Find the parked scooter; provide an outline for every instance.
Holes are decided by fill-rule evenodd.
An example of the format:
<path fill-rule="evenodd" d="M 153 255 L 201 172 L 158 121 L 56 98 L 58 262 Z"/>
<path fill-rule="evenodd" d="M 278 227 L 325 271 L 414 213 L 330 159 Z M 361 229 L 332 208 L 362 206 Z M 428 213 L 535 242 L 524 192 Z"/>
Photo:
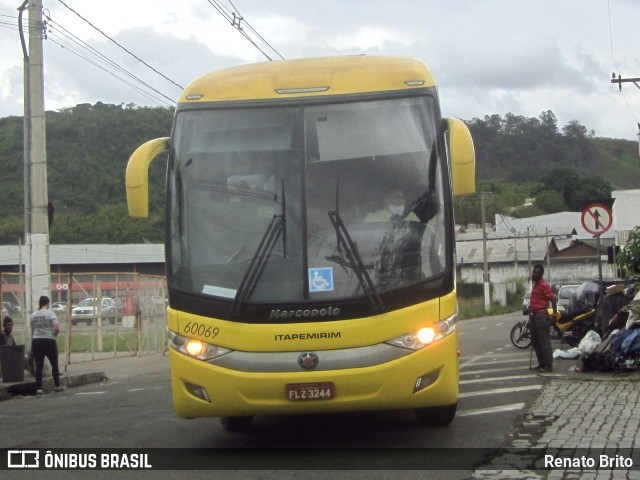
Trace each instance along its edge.
<path fill-rule="evenodd" d="M 575 293 L 570 306 L 565 311 L 560 311 L 557 319 L 554 323 L 552 330 L 552 338 L 563 339 L 572 347 L 577 346 L 586 333 L 592 329 L 601 334 L 601 328 L 598 324 L 597 317 L 597 309 L 601 296 L 601 288 L 598 282 L 591 281 L 587 281 L 580 284 Z"/>
<path fill-rule="evenodd" d="M 571 347 L 576 347 L 589 330 L 600 330 L 597 324 L 597 306 L 599 298 L 600 287 L 596 282 L 588 281 L 580 285 L 576 291 L 575 298 L 570 308 L 564 312 L 560 312 L 554 317 L 551 309 L 549 309 L 550 333 L 552 338 L 565 340 Z M 529 318 L 515 323 L 510 333 L 510 338 L 513 345 L 520 349 L 527 349 L 531 344 L 531 335 L 529 325 Z"/>
<path fill-rule="evenodd" d="M 550 314 L 550 331 L 551 337 L 557 339 L 563 338 L 570 346 L 575 347 L 589 330 L 593 330 L 595 323 L 595 308 L 564 323 L 560 323 L 560 314 L 556 314 L 556 320 L 552 321 L 553 315 L 551 311 Z M 525 349 L 531 345 L 530 316 L 516 323 L 512 328 L 510 334 L 510 338 L 512 343 L 516 348 Z"/>

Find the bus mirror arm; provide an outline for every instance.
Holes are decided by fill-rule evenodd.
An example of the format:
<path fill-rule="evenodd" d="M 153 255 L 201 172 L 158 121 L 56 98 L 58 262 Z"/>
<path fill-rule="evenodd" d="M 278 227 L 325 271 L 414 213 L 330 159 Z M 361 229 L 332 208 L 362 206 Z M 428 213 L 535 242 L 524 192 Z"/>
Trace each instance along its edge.
<path fill-rule="evenodd" d="M 126 184 L 127 202 L 130 216 L 136 218 L 148 218 L 148 171 L 150 163 L 155 157 L 169 149 L 169 137 L 164 137 L 149 141 L 137 148 L 131 156 L 128 162 L 126 170 Z"/>

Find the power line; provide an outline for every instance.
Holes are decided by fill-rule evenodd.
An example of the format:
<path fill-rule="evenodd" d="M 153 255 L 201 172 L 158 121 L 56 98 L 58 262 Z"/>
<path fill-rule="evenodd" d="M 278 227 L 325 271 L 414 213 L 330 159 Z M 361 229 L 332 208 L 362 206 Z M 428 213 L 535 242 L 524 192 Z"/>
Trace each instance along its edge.
<path fill-rule="evenodd" d="M 134 84 L 117 75 L 105 68 L 101 66 L 96 62 L 60 42 L 56 40 L 57 36 L 55 35 L 49 35 L 48 40 L 66 50 L 91 64 L 135 89 L 146 96 L 169 106 L 173 106 L 172 104 L 150 94 Z M 166 96 L 154 89 L 152 89 L 172 102 L 173 102 L 170 98 Z"/>
<path fill-rule="evenodd" d="M 278 56 L 282 59 L 285 58 L 259 34 L 251 26 L 242 16 L 234 6 L 234 12 L 229 12 L 227 8 L 222 5 L 216 0 L 207 0 L 231 25 L 263 54 L 270 61 L 273 59 L 244 31 L 243 22 L 248 27 L 251 32 L 255 35 L 273 51 Z"/>
<path fill-rule="evenodd" d="M 175 105 L 175 101 L 171 98 L 150 85 L 121 66 L 79 38 L 59 23 L 49 19 L 50 24 L 54 24 L 60 29 L 60 33 L 64 38 L 57 37 L 57 32 L 49 30 L 49 35 L 54 35 L 54 37 L 59 38 L 61 42 L 70 42 L 78 46 L 85 51 L 98 62 L 105 64 L 135 81 L 169 101 L 171 105 Z M 145 92 L 129 82 L 99 66 L 96 62 L 91 60 L 85 56 L 73 50 L 73 46 L 68 43 L 62 45 L 58 42 L 53 42 L 67 49 L 76 55 L 112 75 L 131 86 L 144 93 Z M 149 97 L 158 100 L 158 98 L 148 94 Z M 167 104 L 165 101 L 160 102 Z"/>
<path fill-rule="evenodd" d="M 610 0 L 607 1 L 608 17 L 609 25 L 610 45 L 611 53 L 612 71 L 616 72 L 615 71 L 614 56 L 613 39 L 612 26 L 611 15 L 611 11 Z"/>
<path fill-rule="evenodd" d="M 230 4 L 238 15 L 241 23 L 244 20 L 245 25 L 264 43 L 275 53 L 282 59 L 284 60 L 284 57 L 263 37 L 258 33 L 240 13 L 239 11 L 232 1 L 233 0 L 229 0 Z"/>
<path fill-rule="evenodd" d="M 120 48 L 140 62 L 159 75 L 177 87 L 181 90 L 185 89 L 180 85 L 163 74 L 143 60 L 116 41 L 94 25 L 89 21 L 73 9 L 66 4 L 63 0 L 58 0 L 60 3 L 72 12 L 89 25 L 101 34 Z"/>
<path fill-rule="evenodd" d="M 175 106 L 175 101 L 138 77 L 125 69 L 93 47 L 89 45 L 67 29 L 62 25 L 45 15 L 47 20 L 45 22 L 47 30 L 45 38 L 55 44 L 85 61 L 100 69 L 131 87 L 155 102 L 169 106 Z M 17 17 L 9 15 L 0 14 L 0 28 L 5 28 L 19 32 L 19 26 Z M 147 91 L 104 67 L 99 64 L 101 63 L 140 84 L 147 89 L 154 93 Z M 16 22 L 4 21 L 1 17 L 11 18 Z M 60 32 L 59 34 L 51 28 L 54 24 Z M 26 26 L 25 29 L 29 30 L 30 26 Z"/>
<path fill-rule="evenodd" d="M 640 122 L 637 117 L 634 113 L 625 94 L 622 91 L 622 85 L 623 79 L 619 75 L 617 82 L 615 72 L 616 71 L 614 58 L 613 35 L 611 13 L 611 9 L 610 0 L 607 1 L 608 17 L 609 24 L 610 46 L 611 53 L 612 73 L 612 83 L 618 83 L 624 101 L 630 114 L 634 118 L 640 129 Z M 634 82 L 637 87 L 638 83 Z"/>

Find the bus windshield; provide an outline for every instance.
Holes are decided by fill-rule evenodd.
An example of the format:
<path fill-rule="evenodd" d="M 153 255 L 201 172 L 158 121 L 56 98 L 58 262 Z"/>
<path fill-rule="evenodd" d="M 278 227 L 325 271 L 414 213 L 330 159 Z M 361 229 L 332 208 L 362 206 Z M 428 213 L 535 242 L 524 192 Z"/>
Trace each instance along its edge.
<path fill-rule="evenodd" d="M 327 301 L 385 293 L 439 276 L 447 266 L 443 184 L 445 171 L 436 142 L 438 119 L 432 96 L 413 97 L 301 106 L 186 110 L 177 113 L 169 185 L 170 250 L 169 281 L 173 288 L 190 294 L 233 302 L 266 303 Z"/>

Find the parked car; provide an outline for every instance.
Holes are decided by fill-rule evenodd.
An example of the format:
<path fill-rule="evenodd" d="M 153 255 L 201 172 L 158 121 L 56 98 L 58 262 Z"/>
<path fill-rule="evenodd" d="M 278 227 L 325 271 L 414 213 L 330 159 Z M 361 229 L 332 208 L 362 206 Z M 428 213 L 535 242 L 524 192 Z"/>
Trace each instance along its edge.
<path fill-rule="evenodd" d="M 525 293 L 523 300 L 522 307 L 522 311 L 523 315 L 528 315 L 529 313 L 529 308 L 530 298 L 531 292 L 529 291 Z"/>
<path fill-rule="evenodd" d="M 79 323 L 85 323 L 90 326 L 100 315 L 101 317 L 110 323 L 115 323 L 116 309 L 115 303 L 112 298 L 104 297 L 99 304 L 97 298 L 86 298 L 80 301 L 77 306 L 72 309 L 71 317 L 72 325 L 76 325 Z"/>
<path fill-rule="evenodd" d="M 51 304 L 51 310 L 57 314 L 65 314 L 67 311 L 67 304 L 63 302 L 56 302 Z"/>
<path fill-rule="evenodd" d="M 8 301 L 4 301 L 3 303 L 2 301 L 3 307 L 3 308 L 7 310 L 8 313 L 13 314 L 19 314 L 21 310 L 20 306 L 15 304 L 12 302 Z"/>

